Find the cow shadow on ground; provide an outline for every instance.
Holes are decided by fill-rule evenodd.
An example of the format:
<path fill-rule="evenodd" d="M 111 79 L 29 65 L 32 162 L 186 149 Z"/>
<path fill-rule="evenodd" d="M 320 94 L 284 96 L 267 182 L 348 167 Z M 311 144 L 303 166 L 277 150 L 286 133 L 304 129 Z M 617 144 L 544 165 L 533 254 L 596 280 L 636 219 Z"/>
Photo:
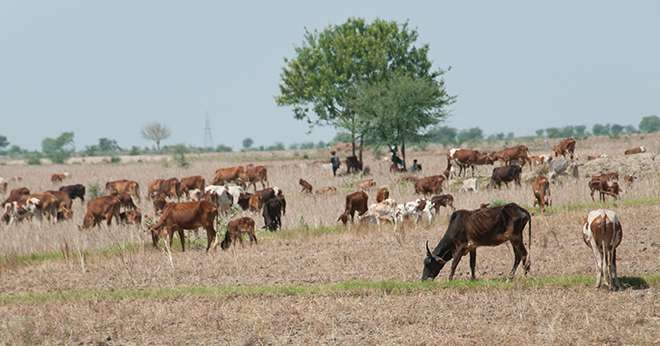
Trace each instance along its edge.
<path fill-rule="evenodd" d="M 643 278 L 641 277 L 627 276 L 623 276 L 625 277 L 620 277 L 619 279 L 622 285 L 625 289 L 631 289 L 635 290 L 644 289 L 649 289 L 650 287 L 649 283 Z"/>

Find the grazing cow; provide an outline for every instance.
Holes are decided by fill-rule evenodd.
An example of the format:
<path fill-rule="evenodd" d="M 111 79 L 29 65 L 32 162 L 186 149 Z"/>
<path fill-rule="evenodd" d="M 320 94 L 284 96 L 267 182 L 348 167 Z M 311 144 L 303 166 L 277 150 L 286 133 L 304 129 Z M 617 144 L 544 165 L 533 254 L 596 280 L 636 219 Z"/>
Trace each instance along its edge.
<path fill-rule="evenodd" d="M 162 180 L 158 188 L 157 193 L 158 194 L 171 199 L 177 199 L 179 201 L 182 194 L 181 191 L 181 186 L 180 181 L 176 178 L 172 177 L 172 178 Z"/>
<path fill-rule="evenodd" d="M 73 185 L 69 185 L 60 187 L 59 190 L 68 194 L 69 198 L 73 199 L 77 198 L 81 200 L 81 202 L 84 202 L 85 200 L 86 189 L 84 185 L 80 184 L 75 184 Z"/>
<path fill-rule="evenodd" d="M 565 158 L 567 153 L 568 153 L 571 160 L 575 157 L 574 156 L 576 141 L 573 137 L 569 138 L 565 138 L 553 147 L 553 152 L 554 150 L 555 157 L 562 156 Z"/>
<path fill-rule="evenodd" d="M 212 181 L 213 185 L 224 185 L 231 182 L 240 182 L 240 175 L 244 173 L 245 169 L 243 166 L 236 166 L 234 167 L 223 168 L 216 170 L 216 171 Z"/>
<path fill-rule="evenodd" d="M 166 199 L 162 196 L 155 196 L 152 200 L 154 211 L 156 215 L 160 215 L 168 203 Z"/>
<path fill-rule="evenodd" d="M 395 213 L 395 217 L 396 223 L 404 224 L 406 220 L 412 219 L 415 224 L 419 223 L 419 220 L 425 215 L 429 224 L 433 221 L 433 207 L 431 203 L 425 199 L 417 199 L 417 200 L 397 205 Z"/>
<path fill-rule="evenodd" d="M 626 155 L 630 155 L 642 153 L 646 152 L 647 150 L 644 146 L 641 146 L 637 147 L 625 150 L 624 154 Z"/>
<path fill-rule="evenodd" d="M 120 221 L 122 224 L 135 225 L 141 226 L 142 220 L 142 215 L 140 211 L 138 210 L 125 210 L 127 211 L 120 212 L 119 217 L 120 217 Z"/>
<path fill-rule="evenodd" d="M 616 213 L 612 210 L 598 209 L 590 212 L 583 225 L 583 240 L 587 246 L 591 248 L 594 256 L 597 272 L 597 280 L 596 287 L 601 288 L 603 278 L 605 278 L 606 283 L 610 290 L 617 290 L 622 287 L 617 276 L 616 259 L 616 249 L 622 241 L 623 232 L 620 221 Z"/>
<path fill-rule="evenodd" d="M 503 181 L 508 188 L 508 183 L 513 181 L 516 185 L 521 186 L 521 174 L 522 168 L 516 164 L 511 166 L 506 166 L 498 167 L 494 168 L 491 176 L 490 185 L 500 188 Z"/>
<path fill-rule="evenodd" d="M 534 201 L 534 206 L 539 205 L 541 213 L 544 213 L 545 206 L 551 206 L 552 202 L 550 196 L 550 183 L 548 179 L 544 176 L 537 176 L 532 183 L 532 188 L 535 200 Z"/>
<path fill-rule="evenodd" d="M 212 202 L 205 200 L 177 203 L 169 203 L 163 211 L 158 222 L 149 229 L 152 235 L 153 246 L 158 248 L 158 243 L 159 237 L 163 235 L 169 238 L 169 243 L 171 248 L 174 231 L 177 232 L 181 241 L 182 251 L 185 251 L 185 239 L 184 230 L 195 230 L 201 227 L 207 231 L 207 243 L 206 252 L 208 252 L 216 237 L 216 232 L 214 228 L 215 220 L 218 215 L 218 209 Z"/>
<path fill-rule="evenodd" d="M 345 173 L 349 174 L 352 172 L 357 172 L 362 170 L 363 169 L 363 165 L 361 161 L 360 162 L 356 156 L 348 156 L 346 159 L 347 172 Z"/>
<path fill-rule="evenodd" d="M 376 197 L 376 202 L 379 203 L 389 198 L 390 193 L 387 187 L 385 186 L 383 186 L 378 189 Z"/>
<path fill-rule="evenodd" d="M 243 235 L 247 234 L 249 237 L 251 243 L 257 244 L 258 242 L 255 233 L 255 222 L 252 218 L 248 217 L 241 217 L 232 220 L 228 223 L 227 227 L 227 231 L 224 239 L 221 243 L 221 248 L 226 251 L 231 245 L 233 243 L 235 244 L 237 240 L 243 245 Z"/>
<path fill-rule="evenodd" d="M 69 173 L 65 172 L 63 173 L 55 173 L 51 175 L 51 182 L 54 184 L 58 184 L 64 182 L 62 181 L 69 177 Z"/>
<path fill-rule="evenodd" d="M 368 208 L 368 195 L 363 191 L 358 191 L 347 195 L 345 202 L 345 208 L 343 213 L 339 217 L 336 221 L 340 221 L 345 225 L 346 225 L 350 216 L 352 222 L 354 222 L 354 216 L 355 212 L 358 212 L 358 215 L 362 215 L 367 212 Z"/>
<path fill-rule="evenodd" d="M 621 192 L 618 183 L 615 181 L 610 183 L 606 180 L 596 178 L 591 180 L 588 185 L 590 189 L 590 194 L 593 202 L 595 201 L 594 196 L 595 191 L 599 192 L 599 201 L 605 202 L 607 196 L 612 196 L 616 201 L 620 192 Z"/>
<path fill-rule="evenodd" d="M 460 189 L 459 188 L 459 192 L 478 192 L 478 180 L 475 178 L 470 178 L 464 180 Z"/>
<path fill-rule="evenodd" d="M 386 199 L 381 202 L 370 205 L 366 213 L 358 216 L 359 223 L 366 224 L 375 224 L 380 225 L 381 223 L 392 224 L 396 223 L 396 211 L 397 203 L 392 199 Z"/>
<path fill-rule="evenodd" d="M 446 233 L 432 252 L 426 243 L 427 256 L 424 260 L 424 267 L 421 280 L 433 280 L 448 261 L 453 259 L 450 272 L 449 279 L 453 279 L 456 268 L 463 256 L 470 253 L 470 267 L 471 279 L 475 279 L 476 249 L 481 246 L 496 246 L 508 241 L 512 244 L 514 255 L 514 265 L 508 277 L 513 278 L 516 270 L 522 259 L 525 275 L 530 270 L 530 261 L 523 240 L 523 232 L 525 227 L 529 222 L 528 239 L 528 245 L 531 249 L 531 217 L 528 211 L 514 203 L 492 208 L 487 207 L 474 210 L 459 210 L 452 213 Z"/>
<path fill-rule="evenodd" d="M 277 187 L 273 187 L 256 191 L 250 198 L 249 203 L 249 209 L 256 212 L 260 210 L 266 201 L 273 198 L 277 197 L 282 198 L 282 210 L 285 215 L 286 203 L 284 199 L 283 192 Z"/>
<path fill-rule="evenodd" d="M 140 197 L 139 184 L 135 181 L 123 179 L 121 180 L 111 181 L 106 183 L 105 190 L 106 194 L 110 195 L 113 193 L 126 193 L 134 197 L 139 202 L 141 201 Z"/>
<path fill-rule="evenodd" d="M 510 166 L 514 160 L 520 163 L 521 167 L 525 165 L 525 163 L 530 161 L 528 155 L 528 147 L 521 144 L 495 152 L 492 156 L 494 160 L 501 160 L 505 166 Z"/>
<path fill-rule="evenodd" d="M 376 183 L 374 179 L 372 178 L 368 178 L 366 179 L 365 179 L 358 184 L 358 188 L 361 190 L 368 190 L 373 187 L 376 186 Z"/>
<path fill-rule="evenodd" d="M 299 178 L 299 184 L 302 188 L 302 190 L 301 192 L 305 193 L 309 193 L 311 194 L 313 190 L 313 188 L 311 184 L 305 180 L 301 178 L 300 180 Z"/>
<path fill-rule="evenodd" d="M 425 195 L 438 194 L 442 192 L 442 185 L 445 179 L 445 175 L 433 175 L 435 176 L 430 176 L 417 179 L 414 185 L 415 193 Z"/>
<path fill-rule="evenodd" d="M 72 218 L 73 214 L 73 210 L 72 206 L 73 202 L 68 193 L 59 190 L 57 191 L 45 191 L 54 196 L 57 209 L 57 220 L 68 220 Z"/>
<path fill-rule="evenodd" d="M 438 214 L 440 207 L 448 207 L 452 209 L 450 210 L 455 210 L 455 208 L 453 204 L 454 200 L 454 197 L 450 194 L 443 194 L 441 195 L 437 195 L 432 197 L 430 201 L 431 203 L 432 208 L 434 209 L 436 214 Z"/>
<path fill-rule="evenodd" d="M 157 198 L 155 197 L 158 196 L 158 192 L 160 191 L 160 187 L 164 180 L 165 179 L 155 179 L 149 183 L 148 188 L 147 195 L 147 199 Z"/>
<path fill-rule="evenodd" d="M 265 189 L 268 184 L 267 169 L 265 166 L 258 165 L 258 166 L 251 165 L 247 165 L 242 172 L 239 173 L 239 180 L 242 186 L 243 186 L 247 189 L 251 184 L 256 192 L 257 189 L 256 184 L 257 182 L 261 183 L 263 189 Z"/>
<path fill-rule="evenodd" d="M 204 191 L 205 186 L 205 179 L 199 175 L 194 176 L 190 176 L 181 178 L 180 183 L 180 193 L 186 196 L 187 199 L 191 199 L 190 194 L 192 190 Z"/>
<path fill-rule="evenodd" d="M 0 177 L 0 194 L 5 194 L 7 190 L 8 184 L 8 183 L 4 178 Z"/>
<path fill-rule="evenodd" d="M 110 226 L 113 216 L 119 224 L 120 222 L 120 217 L 121 201 L 117 194 L 107 196 L 103 196 L 90 200 L 87 204 L 86 212 L 83 221 L 83 225 L 79 228 L 85 229 L 99 225 L 105 219 L 107 226 Z"/>
<path fill-rule="evenodd" d="M 467 168 L 471 168 L 472 172 L 472 176 L 474 176 L 474 166 L 477 165 L 493 164 L 494 162 L 492 156 L 487 153 L 483 153 L 476 150 L 457 148 L 451 148 L 447 155 L 447 170 L 451 172 L 452 163 L 459 167 L 459 171 L 458 176 L 463 176 L 467 169 Z"/>
<path fill-rule="evenodd" d="M 12 189 L 10 192 L 8 197 L 4 200 L 2 204 L 3 206 L 8 203 L 11 203 L 16 202 L 20 200 L 24 197 L 29 196 L 31 192 L 28 188 L 24 187 L 19 187 L 21 188 Z"/>
<path fill-rule="evenodd" d="M 251 193 L 247 193 L 247 192 L 239 195 L 238 203 L 237 203 L 240 208 L 245 211 L 249 209 L 249 202 L 253 194 Z"/>
<path fill-rule="evenodd" d="M 31 215 L 35 215 L 39 221 L 42 221 L 44 215 L 53 223 L 58 221 L 58 215 L 61 200 L 49 192 L 44 192 L 42 193 L 34 193 L 29 196 L 26 201 L 25 208 Z M 69 202 L 70 204 L 70 199 L 66 196 Z"/>
<path fill-rule="evenodd" d="M 333 186 L 327 186 L 317 189 L 315 192 L 315 194 L 319 195 L 324 194 L 333 194 L 337 193 L 337 188 Z"/>
<path fill-rule="evenodd" d="M 265 228 L 271 231 L 275 231 L 281 228 L 281 217 L 284 212 L 285 208 L 285 203 L 283 197 L 274 197 L 268 199 L 263 202 L 263 206 L 262 215 L 264 219 L 264 228 Z"/>

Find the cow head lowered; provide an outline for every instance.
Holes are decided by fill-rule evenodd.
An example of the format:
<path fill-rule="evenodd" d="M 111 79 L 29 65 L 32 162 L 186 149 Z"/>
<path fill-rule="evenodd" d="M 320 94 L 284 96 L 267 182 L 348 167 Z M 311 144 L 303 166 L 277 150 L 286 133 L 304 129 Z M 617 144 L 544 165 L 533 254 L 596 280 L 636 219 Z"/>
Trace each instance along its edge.
<path fill-rule="evenodd" d="M 421 280 L 433 280 L 439 273 L 444 266 L 451 258 L 451 251 L 447 251 L 444 257 L 449 257 L 445 258 L 439 256 L 433 255 L 428 246 L 428 240 L 426 243 L 427 256 L 424 260 L 424 267 Z"/>

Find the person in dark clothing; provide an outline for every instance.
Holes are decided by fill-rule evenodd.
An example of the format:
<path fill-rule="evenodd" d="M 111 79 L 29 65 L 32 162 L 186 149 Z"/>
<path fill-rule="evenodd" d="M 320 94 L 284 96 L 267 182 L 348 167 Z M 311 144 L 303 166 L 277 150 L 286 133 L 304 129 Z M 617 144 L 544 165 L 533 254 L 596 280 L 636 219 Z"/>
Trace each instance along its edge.
<path fill-rule="evenodd" d="M 414 159 L 411 168 L 411 172 L 417 172 L 422 170 L 421 164 L 418 163 L 417 159 Z"/>
<path fill-rule="evenodd" d="M 402 168 L 404 165 L 404 163 L 402 159 L 398 157 L 397 152 L 398 150 L 396 146 L 392 147 L 391 146 L 390 150 L 392 154 L 391 159 L 392 163 L 398 168 Z"/>
<path fill-rule="evenodd" d="M 335 151 L 332 151 L 331 154 L 330 162 L 332 166 L 333 176 L 336 176 L 336 173 L 340 166 L 341 165 L 339 157 L 337 156 Z"/>

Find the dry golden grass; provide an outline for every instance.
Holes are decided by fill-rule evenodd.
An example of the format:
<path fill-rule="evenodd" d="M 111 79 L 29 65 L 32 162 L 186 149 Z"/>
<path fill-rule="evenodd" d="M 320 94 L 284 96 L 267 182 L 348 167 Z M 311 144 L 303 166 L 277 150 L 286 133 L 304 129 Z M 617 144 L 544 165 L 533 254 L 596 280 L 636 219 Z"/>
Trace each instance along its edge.
<path fill-rule="evenodd" d="M 145 297 L 117 301 L 106 297 L 40 301 L 2 300 L 15 294 L 150 289 L 333 284 L 352 280 L 414 282 L 420 277 L 425 240 L 434 245 L 445 232 L 447 217 L 445 213 L 432 224 L 394 231 L 391 227 L 374 228 L 338 227 L 335 221 L 343 209 L 344 194 L 354 190 L 359 177 L 333 178 L 328 168 L 312 160 L 283 160 L 267 156 L 253 156 L 268 167 L 270 182 L 286 191 L 288 206 L 283 231 L 275 233 L 258 232 L 260 245 L 204 254 L 204 240 L 196 240 L 192 249 L 183 254 L 175 244 L 171 263 L 163 250 L 153 250 L 144 228 L 114 226 L 79 232 L 83 209 L 76 201 L 74 222 L 57 224 L 0 226 L 0 302 L 0 344 L 67 343 L 172 344 L 189 343 L 374 343 L 383 344 L 420 343 L 561 343 L 598 344 L 605 343 L 650 344 L 660 341 L 657 286 L 611 294 L 580 285 L 576 287 L 441 289 L 389 295 L 386 291 L 367 294 L 307 294 L 298 296 L 260 295 Z M 544 216 L 534 215 L 531 253 L 533 278 L 595 275 L 591 252 L 581 241 L 580 224 L 589 209 L 596 207 L 589 198 L 586 177 L 551 186 L 555 207 Z M 624 240 L 618 251 L 620 276 L 656 276 L 660 271 L 660 234 L 655 216 L 660 212 L 659 183 L 656 166 L 650 166 L 633 188 L 628 190 L 614 208 L 623 220 Z M 201 174 L 208 178 L 216 168 L 245 162 L 238 154 L 193 160 L 191 168 L 183 169 L 161 163 L 95 164 L 56 166 L 0 166 L 0 177 L 23 176 L 22 184 L 37 192 L 53 188 L 48 178 L 52 172 L 67 171 L 73 175 L 66 183 L 97 184 L 103 188 L 105 181 L 122 178 L 138 180 L 143 191 L 152 178 Z M 522 187 L 467 193 L 452 191 L 458 208 L 476 208 L 480 203 L 498 200 L 513 201 L 529 207 L 533 201 L 530 187 L 524 183 Z M 478 278 L 499 280 L 510 270 L 513 255 L 507 246 L 480 249 L 477 262 Z M 644 143 L 654 154 L 659 148 L 657 137 L 613 141 L 600 139 L 578 142 L 578 154 L 605 153 L 620 161 L 622 148 Z M 392 197 L 401 202 L 416 199 L 411 185 L 397 183 L 397 177 L 387 172 L 388 163 L 369 157 L 368 164 L 378 185 L 389 185 Z M 424 164 L 425 174 L 435 174 L 445 169 L 444 150 L 433 147 L 426 151 L 410 153 Z M 312 196 L 299 193 L 298 178 L 305 178 L 315 187 L 338 186 L 338 195 Z M 467 279 L 467 259 L 459 265 L 458 278 Z M 652 153 L 638 159 L 653 165 Z M 482 167 L 478 174 L 487 175 L 491 167 Z M 142 208 L 150 214 L 149 202 L 142 201 Z M 264 223 L 258 215 L 252 215 L 259 226 Z M 543 144 L 530 144 L 530 148 L 538 150 Z M 447 278 L 444 270 L 438 280 Z"/>

